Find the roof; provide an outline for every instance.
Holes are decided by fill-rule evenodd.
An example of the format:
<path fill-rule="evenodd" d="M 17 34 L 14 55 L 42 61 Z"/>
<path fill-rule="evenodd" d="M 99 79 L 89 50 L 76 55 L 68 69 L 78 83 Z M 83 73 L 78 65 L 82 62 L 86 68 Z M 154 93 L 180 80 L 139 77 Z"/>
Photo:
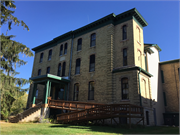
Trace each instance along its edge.
<path fill-rule="evenodd" d="M 65 78 L 67 77 L 60 77 L 55 75 L 49 74 L 45 74 L 47 75 L 42 75 L 35 77 L 29 78 L 30 80 L 35 81 L 41 81 L 51 79 L 64 82 L 70 82 L 70 80 L 68 79 Z"/>
<path fill-rule="evenodd" d="M 143 44 L 148 46 L 144 48 L 155 47 L 158 51 L 162 51 L 162 49 L 156 44 L 149 44 L 145 43 Z"/>
<path fill-rule="evenodd" d="M 134 67 L 127 67 L 129 68 L 125 67 L 117 69 L 115 69 L 114 68 L 113 73 L 126 71 L 135 70 L 139 70 L 140 71 L 141 69 L 141 73 L 142 72 L 148 76 L 151 77 L 153 77 L 153 75 L 152 75 L 148 72 L 140 67 L 136 66 L 132 66 Z"/>
<path fill-rule="evenodd" d="M 40 52 L 43 47 L 43 50 L 54 46 L 58 44 L 59 43 L 66 41 L 69 39 L 71 39 L 73 36 L 74 34 L 74 37 L 77 37 L 86 33 L 94 30 L 109 24 L 117 25 L 118 24 L 131 19 L 134 19 L 140 26 L 142 28 L 148 25 L 148 24 L 142 16 L 137 10 L 138 9 L 134 8 L 130 10 L 129 10 L 118 15 L 116 15 L 113 13 L 110 14 L 104 17 L 89 24 L 77 29 L 73 31 L 70 31 L 64 34 L 57 37 L 50 41 L 36 47 L 31 50 Z"/>
<path fill-rule="evenodd" d="M 161 65 L 165 64 L 176 63 L 180 61 L 180 59 L 174 59 L 176 60 L 171 60 L 158 63 Z"/>

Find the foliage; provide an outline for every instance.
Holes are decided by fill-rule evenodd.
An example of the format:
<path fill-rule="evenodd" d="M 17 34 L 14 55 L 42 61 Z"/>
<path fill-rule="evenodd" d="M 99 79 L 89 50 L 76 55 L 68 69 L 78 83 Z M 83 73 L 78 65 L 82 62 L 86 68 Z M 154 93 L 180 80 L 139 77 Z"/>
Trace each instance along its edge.
<path fill-rule="evenodd" d="M 23 109 L 26 108 L 27 101 L 28 95 L 26 92 L 24 95 L 17 98 L 13 103 L 11 109 L 11 113 L 14 113 L 11 115 L 17 115 L 15 114 L 21 113 L 25 110 Z"/>
<path fill-rule="evenodd" d="M 1 102 L 1 119 L 7 119 L 10 113 L 13 102 L 21 96 L 25 94 L 25 93 L 29 89 L 22 89 L 22 86 L 28 83 L 30 82 L 26 79 L 14 77 L 18 74 L 19 74 L 16 70 L 16 66 L 20 67 L 21 66 L 26 64 L 27 62 L 24 61 L 19 58 L 19 54 L 21 53 L 25 55 L 30 57 L 34 55 L 33 54 L 30 49 L 23 44 L 11 39 L 15 37 L 14 35 L 4 35 L 2 32 L 1 37 L 1 48 L 0 57 L 1 63 L 0 72 L 1 76 L 0 85 L 0 90 L 1 96 L 0 94 Z M 28 26 L 22 21 L 17 19 L 17 17 L 14 17 L 13 14 L 15 11 L 13 10 L 17 8 L 14 4 L 14 1 L 6 1 L 2 0 L 1 3 L 1 26 L 4 24 L 8 23 L 8 30 L 12 30 L 11 29 L 12 24 L 17 25 L 21 24 L 25 29 L 29 30 Z"/>

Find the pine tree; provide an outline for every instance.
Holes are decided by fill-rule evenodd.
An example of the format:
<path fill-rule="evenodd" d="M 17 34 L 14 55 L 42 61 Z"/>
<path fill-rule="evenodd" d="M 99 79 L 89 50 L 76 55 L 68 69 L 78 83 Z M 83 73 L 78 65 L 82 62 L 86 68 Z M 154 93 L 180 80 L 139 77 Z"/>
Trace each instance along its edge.
<path fill-rule="evenodd" d="M 0 88 L 1 108 L 1 119 L 7 119 L 11 111 L 11 108 L 14 101 L 27 92 L 28 89 L 22 89 L 22 86 L 30 82 L 26 79 L 14 77 L 18 74 L 19 74 L 16 70 L 16 66 L 20 67 L 21 66 L 26 64 L 28 62 L 24 62 L 26 61 L 20 59 L 19 56 L 20 53 L 24 54 L 29 57 L 33 56 L 33 54 L 31 50 L 27 47 L 21 43 L 17 42 L 11 39 L 15 37 L 14 35 L 4 35 L 2 32 L 1 37 L 1 47 L 0 58 L 1 62 L 0 73 L 1 77 L 0 82 Z M 7 23 L 8 25 L 7 31 L 12 29 L 11 28 L 12 24 L 19 26 L 21 24 L 24 28 L 25 29 L 29 30 L 28 26 L 22 21 L 15 17 L 13 15 L 15 11 L 16 7 L 14 3 L 14 1 L 6 1 L 2 0 L 1 3 L 1 26 Z"/>

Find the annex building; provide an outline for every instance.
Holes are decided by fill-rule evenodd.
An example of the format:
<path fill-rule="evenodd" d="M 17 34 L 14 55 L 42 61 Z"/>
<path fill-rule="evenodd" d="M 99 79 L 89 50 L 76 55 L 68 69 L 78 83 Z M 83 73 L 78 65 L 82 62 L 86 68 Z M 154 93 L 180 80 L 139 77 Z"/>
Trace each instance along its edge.
<path fill-rule="evenodd" d="M 118 15 L 110 14 L 94 22 L 73 31 L 68 32 L 46 43 L 32 49 L 35 53 L 32 75 L 30 79 L 33 83 L 30 88 L 27 106 L 32 108 L 37 102 L 42 102 L 43 111 L 48 112 L 48 115 L 56 115 L 62 113 L 61 109 L 53 108 L 49 108 L 48 104 L 50 99 L 47 98 L 50 97 L 54 102 L 58 100 L 106 104 L 131 104 L 143 107 L 144 111 L 144 115 L 145 125 L 161 125 L 165 124 L 174 125 L 179 125 L 179 59 L 170 61 L 162 62 L 159 61 L 159 52 L 161 49 L 157 44 L 145 43 L 144 42 L 143 28 L 149 25 L 139 12 L 134 8 Z"/>

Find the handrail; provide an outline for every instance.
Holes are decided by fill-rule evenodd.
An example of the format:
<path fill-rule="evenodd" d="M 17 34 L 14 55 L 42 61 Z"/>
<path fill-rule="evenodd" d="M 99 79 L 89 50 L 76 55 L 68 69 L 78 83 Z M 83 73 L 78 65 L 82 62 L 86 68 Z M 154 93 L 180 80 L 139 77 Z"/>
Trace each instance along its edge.
<path fill-rule="evenodd" d="M 57 115 L 57 120 L 76 120 L 74 119 L 78 118 L 78 120 L 85 118 L 86 119 L 92 117 L 90 118 L 95 117 L 102 117 L 102 115 L 109 117 L 109 116 L 114 117 L 118 117 L 116 116 L 121 114 L 119 113 L 123 113 L 125 112 L 130 115 L 133 114 L 142 114 L 143 112 L 143 111 L 140 106 L 136 107 L 134 106 L 136 108 L 140 108 L 138 109 L 133 110 L 133 105 L 132 104 L 128 104 L 124 105 L 125 104 L 119 104 L 119 105 L 118 107 L 117 103 L 115 107 L 112 103 L 111 105 L 106 105 L 94 108 L 82 110 L 82 111 L 73 112 L 69 113 L 61 114 Z M 119 108 L 119 110 L 116 109 Z"/>
<path fill-rule="evenodd" d="M 48 96 L 48 100 L 49 99 L 52 101 L 59 102 L 72 103 L 84 104 L 93 105 L 104 105 L 106 104 L 96 103 L 87 102 L 75 101 L 68 101 L 62 100 L 58 100 L 50 99 Z"/>

